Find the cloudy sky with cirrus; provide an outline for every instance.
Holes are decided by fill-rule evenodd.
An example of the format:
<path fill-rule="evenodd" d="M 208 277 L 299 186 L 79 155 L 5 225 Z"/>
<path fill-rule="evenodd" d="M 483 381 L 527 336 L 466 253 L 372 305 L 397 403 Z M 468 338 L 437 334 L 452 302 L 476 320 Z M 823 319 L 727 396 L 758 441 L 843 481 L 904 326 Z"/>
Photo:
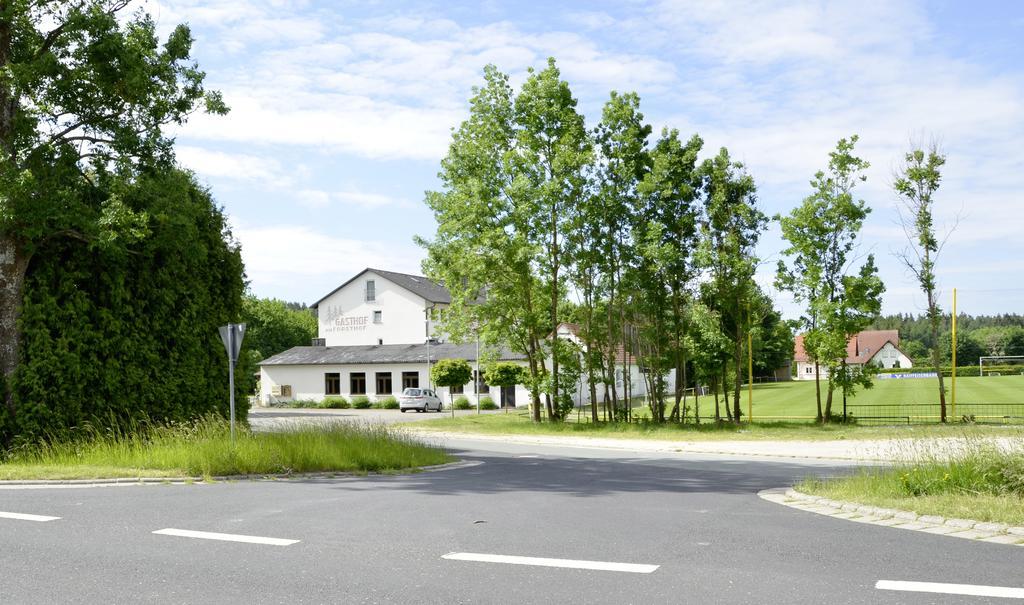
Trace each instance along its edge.
<path fill-rule="evenodd" d="M 1008 1 L 691 2 L 680 0 L 657 2 L 389 2 L 254 0 L 151 0 L 143 4 L 164 31 L 186 21 L 196 39 L 193 55 L 233 110 L 227 117 L 197 116 L 177 133 L 179 161 L 199 175 L 230 215 L 236 237 L 241 241 L 251 288 L 256 295 L 312 303 L 366 266 L 418 273 L 423 253 L 411 242 L 414 235 L 430 236 L 436 228 L 422 194 L 437 187 L 436 173 L 453 128 L 465 118 L 472 87 L 481 83 L 483 66 L 492 62 L 521 84 L 528 67 L 540 67 L 553 55 L 592 128 L 611 90 L 639 92 L 645 116 L 657 131 L 666 126 L 702 135 L 707 156 L 723 146 L 746 165 L 757 182 L 759 206 L 769 215 L 787 212 L 809 193 L 809 182 L 839 138 L 859 134 L 858 153 L 873 164 L 858 194 L 874 209 L 863 231 L 861 254 L 874 253 L 887 285 L 884 312 L 919 313 L 925 302 L 893 254 L 905 247 L 890 186 L 893 172 L 911 140 L 938 140 L 948 156 L 936 211 L 940 232 L 957 225 L 943 250 L 938 272 L 944 300 L 958 287 L 959 309 L 974 314 L 1024 311 L 1024 153 L 1024 4 Z M 767 286 L 784 244 L 775 225 L 762 237 L 760 280 Z M 785 294 L 774 294 L 790 317 L 797 312 Z"/>

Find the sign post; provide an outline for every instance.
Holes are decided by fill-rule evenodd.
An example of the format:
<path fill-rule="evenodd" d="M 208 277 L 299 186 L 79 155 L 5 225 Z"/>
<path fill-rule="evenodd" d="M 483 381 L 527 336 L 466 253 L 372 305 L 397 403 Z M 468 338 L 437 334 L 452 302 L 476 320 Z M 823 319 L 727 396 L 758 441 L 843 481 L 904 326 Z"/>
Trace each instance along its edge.
<path fill-rule="evenodd" d="M 246 324 L 242 323 L 238 324 L 230 323 L 225 326 L 220 326 L 219 331 L 220 335 L 228 356 L 229 366 L 230 429 L 230 433 L 231 443 L 234 444 L 235 436 L 235 402 L 234 371 L 238 358 L 242 342 L 246 328 Z"/>

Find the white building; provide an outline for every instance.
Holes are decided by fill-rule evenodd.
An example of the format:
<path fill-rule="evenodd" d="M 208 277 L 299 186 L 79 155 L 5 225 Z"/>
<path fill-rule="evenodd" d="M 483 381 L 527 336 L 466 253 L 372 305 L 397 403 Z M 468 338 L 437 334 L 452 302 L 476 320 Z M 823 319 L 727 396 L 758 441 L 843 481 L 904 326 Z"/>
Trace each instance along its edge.
<path fill-rule="evenodd" d="M 871 331 L 863 331 L 848 339 L 846 363 L 851 366 L 859 366 L 869 364 L 885 369 L 914 367 L 912 360 L 899 349 L 899 334 L 897 330 L 875 330 Z M 796 365 L 795 380 L 815 380 L 815 365 L 804 349 L 804 335 L 797 335 L 795 341 L 794 361 Z M 825 379 L 828 375 L 827 369 L 819 366 L 821 378 Z"/>
<path fill-rule="evenodd" d="M 424 277 L 374 269 L 365 269 L 314 304 L 319 319 L 318 338 L 314 345 L 295 347 L 260 362 L 260 403 L 264 405 L 295 400 L 319 400 L 332 395 L 347 397 L 364 395 L 373 400 L 399 394 L 407 387 L 431 388 L 429 367 L 439 359 L 458 358 L 467 360 L 475 368 L 477 364 L 476 343 L 458 345 L 446 342 L 444 335 L 436 332 L 435 322 L 450 303 L 450 293 L 442 286 Z M 528 405 L 529 393 L 522 385 L 503 389 L 481 383 L 475 388 L 471 382 L 463 387 L 436 389 L 447 405 L 453 397 L 464 395 L 475 405 L 477 394 L 491 397 L 497 404 L 511 407 Z M 523 357 L 508 351 L 499 353 L 499 360 L 522 361 Z"/>

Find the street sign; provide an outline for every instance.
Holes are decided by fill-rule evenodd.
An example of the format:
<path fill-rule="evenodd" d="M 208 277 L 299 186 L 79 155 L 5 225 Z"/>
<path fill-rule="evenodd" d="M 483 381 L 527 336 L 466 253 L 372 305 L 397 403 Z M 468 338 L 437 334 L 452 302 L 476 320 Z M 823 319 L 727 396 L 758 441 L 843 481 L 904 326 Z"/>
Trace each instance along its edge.
<path fill-rule="evenodd" d="M 246 324 L 232 324 L 234 323 L 219 327 L 220 335 L 231 363 L 233 364 L 237 363 L 242 342 L 246 328 Z"/>
<path fill-rule="evenodd" d="M 230 424 L 231 442 L 234 443 L 235 425 L 235 402 L 234 371 L 238 358 L 246 327 L 244 323 L 239 324 L 229 323 L 228 325 L 219 327 L 219 331 L 229 359 L 229 386 L 230 408 Z"/>

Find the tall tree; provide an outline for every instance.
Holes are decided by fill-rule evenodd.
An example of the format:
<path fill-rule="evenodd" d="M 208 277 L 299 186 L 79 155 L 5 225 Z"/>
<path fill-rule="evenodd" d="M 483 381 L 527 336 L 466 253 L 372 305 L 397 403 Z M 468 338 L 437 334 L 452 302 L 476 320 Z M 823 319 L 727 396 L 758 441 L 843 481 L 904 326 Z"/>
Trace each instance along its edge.
<path fill-rule="evenodd" d="M 667 339 L 663 359 L 675 373 L 674 405 L 670 415 L 678 419 L 687 381 L 687 354 L 686 339 L 689 291 L 696 273 L 692 251 L 696 246 L 698 210 L 695 203 L 700 184 L 696 168 L 698 155 L 704 142 L 695 134 L 684 144 L 679 138 L 678 131 L 665 128 L 650 154 L 651 166 L 639 186 L 643 202 L 637 240 L 641 247 L 641 255 L 658 279 L 640 279 L 640 288 L 655 314 L 663 311 L 663 322 L 649 322 L 655 332 L 651 337 Z M 657 418 L 664 420 L 664 406 L 659 404 Z M 663 374 L 659 373 L 654 378 L 661 381 Z"/>
<path fill-rule="evenodd" d="M 938 303 L 935 267 L 942 245 L 937 238 L 934 225 L 934 196 L 941 183 L 941 169 L 947 159 L 934 142 L 926 148 L 918 145 L 905 154 L 903 164 L 896 171 L 893 187 L 901 202 L 900 220 L 908 241 L 908 247 L 896 255 L 914 276 L 925 295 L 927 304 L 927 314 L 932 346 L 930 352 L 931 361 L 937 375 L 941 422 L 946 422 L 947 418 L 945 391 L 941 366 L 941 354 L 938 347 L 943 311 Z"/>
<path fill-rule="evenodd" d="M 590 160 L 591 146 L 582 115 L 576 111 L 576 102 L 567 82 L 563 80 L 553 58 L 549 58 L 547 67 L 540 71 L 529 70 L 529 75 L 514 103 L 514 114 L 517 127 L 516 148 L 513 157 L 519 181 L 513 184 L 520 196 L 519 210 L 534 226 L 526 235 L 535 248 L 540 251 L 535 261 L 541 272 L 549 303 L 549 342 L 551 366 L 550 390 L 546 397 L 548 416 L 555 421 L 561 419 L 559 389 L 560 341 L 556 333 L 559 305 L 565 293 L 561 271 L 566 260 L 562 252 L 565 227 L 571 208 L 580 203 L 585 191 L 584 168 Z"/>
<path fill-rule="evenodd" d="M 261 360 L 269 357 L 295 346 L 309 345 L 312 339 L 316 337 L 318 332 L 318 324 L 317 319 L 310 309 L 275 299 L 262 299 L 248 294 L 243 300 L 241 320 L 247 324 L 245 340 L 251 352 Z"/>
<path fill-rule="evenodd" d="M 640 204 L 639 186 L 650 165 L 647 143 L 651 130 L 639 109 L 639 97 L 634 93 L 620 94 L 613 92 L 603 108 L 601 121 L 594 131 L 594 138 L 600 156 L 594 172 L 594 193 L 597 197 L 598 212 L 597 223 L 600 227 L 598 266 L 605 302 L 605 327 L 604 377 L 606 399 L 610 399 L 613 418 L 618 413 L 619 395 L 616 384 L 616 365 L 618 359 L 628 362 L 624 297 L 621 286 L 623 275 L 634 260 L 634 248 L 630 245 L 631 228 L 636 225 Z M 623 389 L 627 388 L 627 366 L 625 362 L 622 369 Z M 624 413 L 628 415 L 629 405 L 628 394 L 624 393 L 625 403 Z"/>
<path fill-rule="evenodd" d="M 830 154 L 827 170 L 817 172 L 811 182 L 813 192 L 787 216 L 775 216 L 780 222 L 784 239 L 790 244 L 782 253 L 791 258 L 790 265 L 779 261 L 776 277 L 777 286 L 792 293 L 796 300 L 806 305 L 801 320 L 805 329 L 804 348 L 815 363 L 817 418 L 820 423 L 829 419 L 834 388 L 841 383 L 846 394 L 858 383 L 863 384 L 867 377 L 858 374 L 855 381 L 846 366 L 848 339 L 874 321 L 880 309 L 881 284 L 871 255 L 855 276 L 848 275 L 861 227 L 870 210 L 865 202 L 854 198 L 853 191 L 857 183 L 864 181 L 869 163 L 853 154 L 858 137 L 854 135 L 848 139 L 841 139 Z M 828 392 L 824 411 L 822 407 L 819 368 L 823 365 L 828 373 Z"/>
<path fill-rule="evenodd" d="M 171 140 L 163 135 L 164 125 L 181 122 L 198 106 L 215 113 L 227 112 L 219 94 L 203 90 L 203 73 L 189 60 L 192 38 L 186 26 L 177 26 L 161 46 L 153 20 L 146 14 L 122 15 L 129 0 L 85 0 L 78 2 L 43 2 L 36 0 L 1 0 L 0 5 L 0 374 L 7 382 L 18 366 L 20 336 L 18 324 L 27 267 L 35 254 L 65 237 L 91 241 L 137 235 L 145 222 L 145 211 L 131 212 L 118 196 L 106 196 L 99 207 L 84 202 L 89 196 L 81 191 L 96 186 L 97 175 L 112 170 L 130 175 L 138 166 L 168 161 L 171 155 Z M 16 414 L 9 388 L 4 396 L 8 414 Z"/>
<path fill-rule="evenodd" d="M 447 157 L 440 163 L 441 190 L 426 193 L 426 202 L 433 212 L 438 226 L 434 240 L 416 239 L 428 252 L 423 272 L 447 286 L 453 299 L 444 319 L 445 329 L 457 342 L 477 334 L 486 345 L 507 346 L 527 357 L 526 385 L 531 393 L 531 408 L 534 421 L 540 422 L 540 394 L 545 378 L 545 349 L 542 342 L 550 333 L 541 280 L 534 273 L 538 227 L 534 222 L 533 192 L 518 156 L 514 95 L 507 76 L 491 65 L 484 68 L 484 85 L 475 89 L 470 102 L 470 115 L 453 134 Z"/>
<path fill-rule="evenodd" d="M 756 188 L 753 180 L 740 163 L 732 161 L 727 150 L 723 147 L 717 156 L 704 161 L 701 167 L 705 219 L 702 228 L 701 257 L 710 279 L 705 285 L 706 298 L 717 310 L 723 333 L 728 334 L 732 345 L 733 379 L 733 408 L 730 415 L 737 423 L 741 415 L 739 397 L 742 382 L 746 336 L 750 321 L 749 304 L 757 290 L 753 279 L 758 261 L 754 253 L 757 242 L 767 223 L 767 218 L 756 206 Z M 729 369 L 723 365 L 721 376 L 724 388 Z"/>

